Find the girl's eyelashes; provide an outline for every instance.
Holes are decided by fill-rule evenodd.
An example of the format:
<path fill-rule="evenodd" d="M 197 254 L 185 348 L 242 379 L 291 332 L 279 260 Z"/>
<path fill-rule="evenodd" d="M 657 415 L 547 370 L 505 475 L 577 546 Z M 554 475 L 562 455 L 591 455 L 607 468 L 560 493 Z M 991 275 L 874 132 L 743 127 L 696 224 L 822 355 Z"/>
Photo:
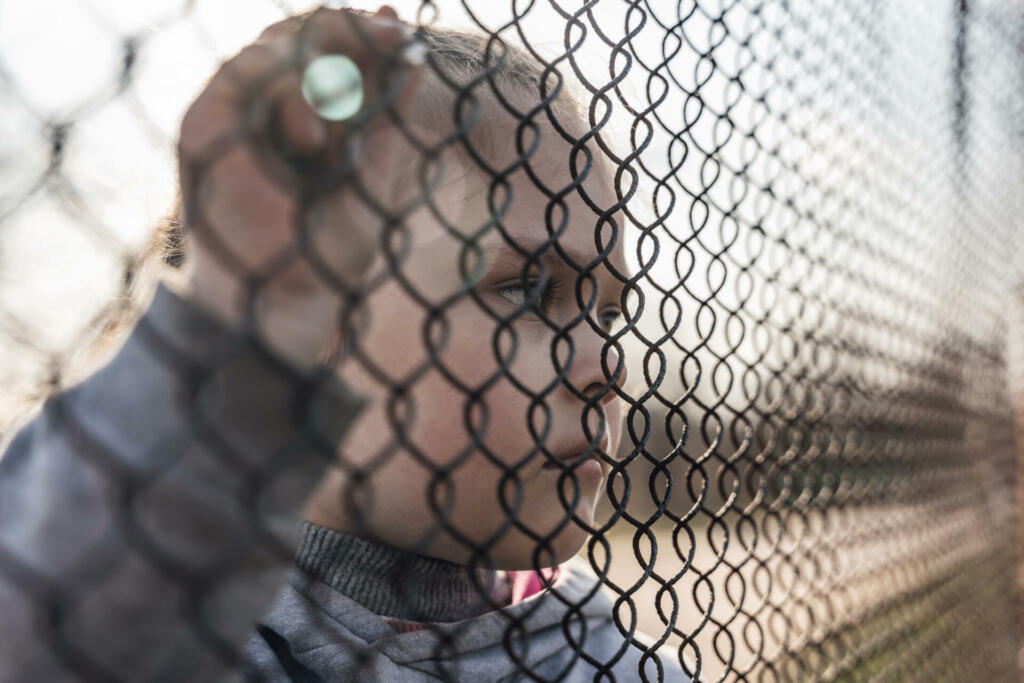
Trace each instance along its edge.
<path fill-rule="evenodd" d="M 496 290 L 498 294 L 518 308 L 525 308 L 530 300 L 535 298 L 529 310 L 535 313 L 548 315 L 555 300 L 557 291 L 563 286 L 563 282 L 549 278 L 543 282 L 540 278 L 521 280 L 499 286 Z"/>
<path fill-rule="evenodd" d="M 599 315 L 599 323 L 606 332 L 610 332 L 624 317 L 621 310 L 617 308 L 613 308 L 607 310 Z"/>
<path fill-rule="evenodd" d="M 538 316 L 543 315 L 550 318 L 552 306 L 558 301 L 558 291 L 565 285 L 562 281 L 550 278 L 546 282 L 536 279 L 519 280 L 515 282 L 502 285 L 496 288 L 496 293 L 517 308 L 529 311 Z M 598 323 L 606 332 L 611 330 L 623 316 L 622 312 L 617 306 L 606 310 L 598 314 Z M 532 305 L 526 308 L 529 301 Z"/>

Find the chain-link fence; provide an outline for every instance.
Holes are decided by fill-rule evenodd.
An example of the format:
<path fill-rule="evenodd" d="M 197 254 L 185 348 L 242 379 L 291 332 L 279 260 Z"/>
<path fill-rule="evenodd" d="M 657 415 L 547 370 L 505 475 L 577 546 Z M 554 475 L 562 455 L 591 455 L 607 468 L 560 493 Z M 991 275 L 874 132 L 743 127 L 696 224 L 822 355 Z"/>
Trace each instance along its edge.
<path fill-rule="evenodd" d="M 0 2 L 0 334 L 6 452 L 0 463 L 0 677 L 4 680 L 213 680 L 241 671 L 250 680 L 832 680 L 1009 681 L 1019 679 L 1018 523 L 1020 376 L 1013 368 L 1024 234 L 1024 5 L 1018 2 L 580 1 L 410 0 L 375 14 L 279 2 Z"/>

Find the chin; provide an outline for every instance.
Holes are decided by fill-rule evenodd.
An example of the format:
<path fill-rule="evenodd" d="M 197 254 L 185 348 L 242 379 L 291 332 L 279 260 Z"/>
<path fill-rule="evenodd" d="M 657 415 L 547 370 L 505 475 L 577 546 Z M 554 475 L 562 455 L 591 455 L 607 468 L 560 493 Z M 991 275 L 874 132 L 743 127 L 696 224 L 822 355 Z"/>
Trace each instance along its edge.
<path fill-rule="evenodd" d="M 581 550 L 590 537 L 589 529 L 594 526 L 595 510 L 598 496 L 595 491 L 592 495 L 585 495 L 575 508 L 576 521 L 565 518 L 571 516 L 559 505 L 541 505 L 541 500 L 536 499 L 521 506 L 520 526 L 506 528 L 499 539 L 475 560 L 481 566 L 490 563 L 497 570 L 528 570 L 553 566 L 568 561 Z M 434 555 L 461 564 L 467 564 L 473 560 L 473 552 L 465 543 L 447 535 L 444 542 Z M 503 515 L 500 522 L 491 519 L 489 524 L 460 529 L 462 538 L 474 539 L 474 546 L 486 546 L 507 522 Z"/>
<path fill-rule="evenodd" d="M 517 530 L 511 531 L 501 541 L 491 548 L 488 554 L 496 569 L 511 570 L 529 570 L 549 567 L 566 562 L 579 552 L 590 536 L 589 532 L 570 521 L 557 535 L 546 539 L 542 533 L 536 532 L 543 540 L 537 540 Z"/>
<path fill-rule="evenodd" d="M 573 557 L 583 548 L 590 536 L 589 532 L 574 524 L 561 532 L 551 543 L 552 550 L 556 553 L 558 564 L 564 563 Z"/>

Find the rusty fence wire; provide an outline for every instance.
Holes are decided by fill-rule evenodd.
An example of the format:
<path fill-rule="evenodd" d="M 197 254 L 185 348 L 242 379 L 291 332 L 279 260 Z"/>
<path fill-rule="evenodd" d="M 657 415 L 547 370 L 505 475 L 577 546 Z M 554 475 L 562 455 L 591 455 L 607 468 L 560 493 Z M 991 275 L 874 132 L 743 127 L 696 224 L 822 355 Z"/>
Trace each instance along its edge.
<path fill-rule="evenodd" d="M 203 680 L 244 665 L 244 639 L 203 614 L 214 587 L 233 578 L 230 560 L 196 574 L 171 549 L 188 554 L 188 525 L 156 525 L 135 505 L 169 478 L 185 438 L 205 442 L 221 467 L 248 473 L 237 489 L 257 541 L 284 563 L 295 549 L 264 529 L 257 498 L 274 487 L 296 443 L 315 446 L 345 482 L 333 499 L 359 533 L 485 572 L 539 570 L 577 558 L 595 575 L 617 646 L 587 651 L 581 601 L 570 603 L 561 630 L 566 669 L 539 664 L 520 651 L 526 622 L 511 617 L 498 643 L 511 663 L 507 680 L 1019 681 L 1020 599 L 1019 473 L 1023 459 L 1021 362 L 1024 223 L 1024 3 L 1000 1 L 624 0 L 410 0 L 394 6 L 410 27 L 396 50 L 425 55 L 414 107 L 403 99 L 403 66 L 385 55 L 378 79 L 364 67 L 365 94 L 377 110 L 331 129 L 333 151 L 316 157 L 281 142 L 270 66 L 238 79 L 242 117 L 199 151 L 176 149 L 182 117 L 220 65 L 275 21 L 316 22 L 311 3 L 195 0 L 37 2 L 4 0 L 0 5 L 0 414 L 8 445 L 42 403 L 46 429 L 73 434 L 105 515 L 79 543 L 48 527 L 54 510 L 73 510 L 83 491 L 50 479 L 39 498 L 15 493 L 33 458 L 46 460 L 48 445 L 24 439 L 0 464 L 0 572 L 9 640 L 39 649 L 21 672 L 57 670 L 69 680 Z M 369 400 L 370 427 L 350 430 L 335 453 L 305 421 L 265 461 L 250 459 L 245 434 L 235 443 L 211 433 L 204 365 L 140 320 L 159 280 L 192 272 L 188 239 L 240 282 L 243 307 L 227 362 L 253 352 L 271 367 L 287 367 L 254 317 L 264 294 L 300 260 L 336 295 L 328 320 L 341 333 L 318 358 Z M 110 361 L 130 334 L 143 340 L 169 376 L 186 377 L 191 402 L 175 438 L 149 444 L 153 467 L 133 470 L 63 397 Z M 146 621 L 145 608 L 85 636 L 80 622 L 102 608 L 105 584 L 131 562 L 152 565 L 177 597 L 171 609 L 204 661 L 146 669 L 102 649 Z M 245 263 L 249 241 L 218 235 L 218 220 L 253 220 L 277 210 L 268 197 L 278 190 L 295 201 L 290 239 Z M 221 207 L 216 164 L 250 143 L 265 183 Z M 483 680 L 450 638 L 438 638 L 436 679 Z M 364 242 L 319 240 L 322 222 L 375 225 Z M 369 268 L 359 282 L 325 252 L 357 249 Z M 503 247 L 516 261 L 505 286 L 496 288 L 488 255 Z M 425 502 L 389 518 L 397 481 Z M 341 184 L 350 203 L 324 220 L 319 202 Z M 47 565 L 40 557 L 100 556 L 116 545 L 104 562 Z M 355 679 L 373 679 L 376 664 L 355 651 Z M 404 146 L 400 155 L 372 135 L 385 129 Z M 423 239 L 419 215 L 430 215 L 438 236 Z M 569 455 L 601 465 L 597 481 Z M 298 32 L 296 56 L 320 34 Z M 538 485 L 532 462 L 555 472 Z M 43 552 L 48 533 L 66 545 Z M 366 34 L 349 43 L 379 49 Z"/>

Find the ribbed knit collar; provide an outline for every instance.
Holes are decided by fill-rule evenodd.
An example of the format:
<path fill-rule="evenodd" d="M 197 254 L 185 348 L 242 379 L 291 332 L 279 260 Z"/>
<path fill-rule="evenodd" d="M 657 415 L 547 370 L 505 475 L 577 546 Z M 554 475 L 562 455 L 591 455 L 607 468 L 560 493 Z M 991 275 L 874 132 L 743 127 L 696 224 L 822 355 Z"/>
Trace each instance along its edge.
<path fill-rule="evenodd" d="M 389 618 L 421 622 L 451 622 L 480 615 L 506 603 L 508 599 L 507 582 L 499 572 L 480 570 L 473 571 L 464 566 L 441 560 L 416 555 L 379 543 L 308 523 L 303 524 L 303 532 L 296 559 L 297 567 L 315 579 L 330 586 L 374 613 Z"/>

